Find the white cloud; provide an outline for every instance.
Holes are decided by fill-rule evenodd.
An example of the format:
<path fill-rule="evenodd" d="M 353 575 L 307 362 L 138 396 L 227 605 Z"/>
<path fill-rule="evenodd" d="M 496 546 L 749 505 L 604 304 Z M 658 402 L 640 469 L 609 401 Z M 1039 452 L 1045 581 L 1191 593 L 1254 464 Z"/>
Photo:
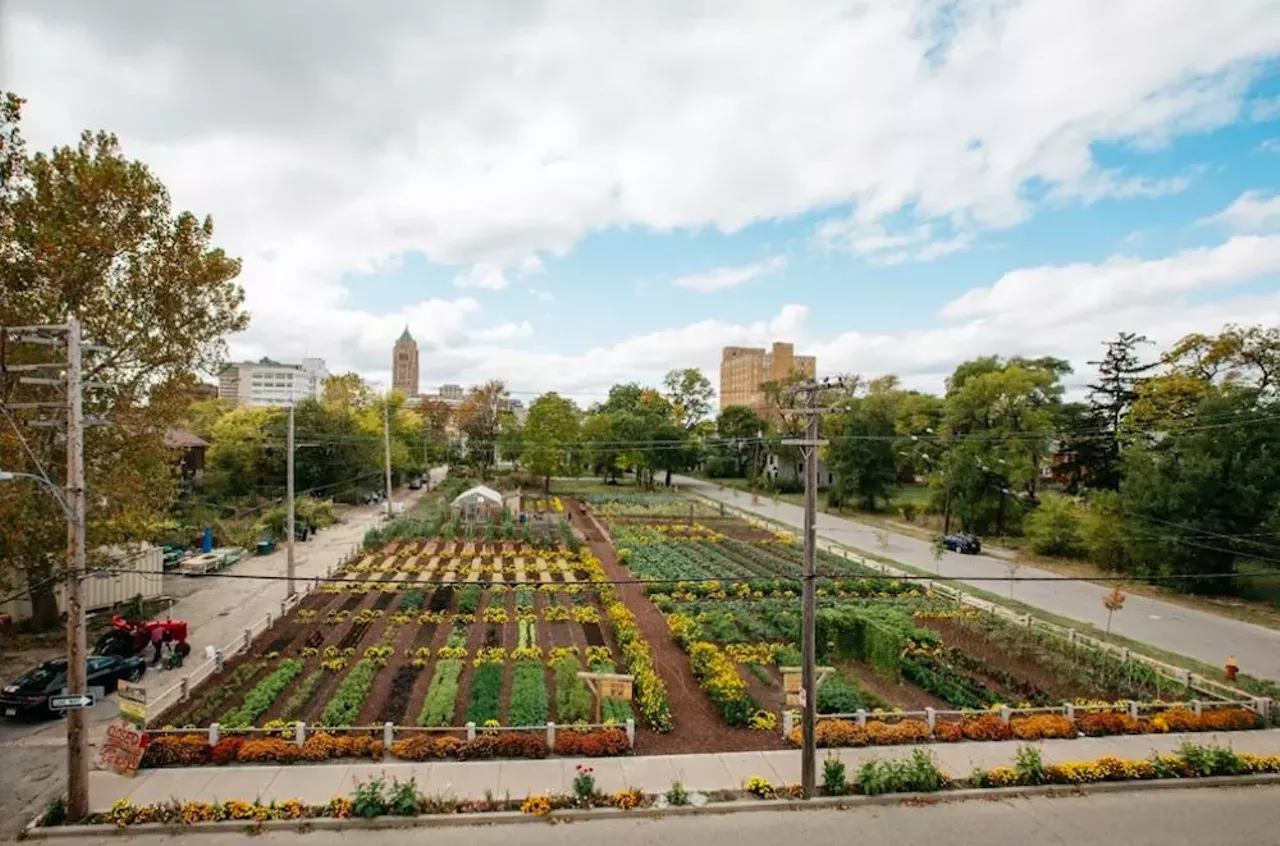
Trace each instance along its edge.
<path fill-rule="evenodd" d="M 1168 297 L 1205 287 L 1229 285 L 1280 272 L 1280 235 L 1266 237 L 1239 235 L 1216 247 L 1186 249 L 1164 259 L 1147 260 L 1117 255 L 1097 264 L 1085 263 L 1019 269 L 1006 273 L 990 287 L 975 288 L 945 305 L 940 312 L 944 318 L 1017 319 L 1027 326 L 1041 326 L 1081 318 L 1104 310 L 1164 300 Z"/>
<path fill-rule="evenodd" d="M 504 341 L 527 338 L 533 336 L 533 326 L 527 321 L 505 323 L 484 329 L 476 330 L 471 333 L 471 338 L 484 342 Z"/>
<path fill-rule="evenodd" d="M 1271 139 L 1266 139 L 1259 143 L 1256 149 L 1258 152 L 1269 153 L 1275 153 L 1280 154 L 1280 138 L 1273 138 Z"/>
<path fill-rule="evenodd" d="M 1201 224 L 1223 224 L 1238 232 L 1252 233 L 1280 231 L 1280 192 L 1268 192 L 1252 190 L 1244 193 L 1223 211 L 1202 220 Z"/>
<path fill-rule="evenodd" d="M 1258 122 L 1263 122 L 1268 121 L 1280 116 L 1280 95 L 1275 97 L 1258 99 L 1251 102 L 1249 111 L 1251 119 Z"/>
<path fill-rule="evenodd" d="M 539 274 L 545 272 L 545 266 L 541 259 L 535 255 L 529 255 L 523 259 L 519 267 L 519 271 L 522 276 L 529 276 Z"/>
<path fill-rule="evenodd" d="M 763 261 L 748 265 L 716 268 L 708 271 L 682 276 L 672 280 L 672 285 L 704 293 L 718 291 L 739 286 L 755 278 L 780 272 L 788 265 L 785 256 L 773 256 Z"/>
<path fill-rule="evenodd" d="M 454 283 L 457 287 L 490 290 L 500 290 L 508 286 L 504 269 L 501 265 L 487 262 L 478 262 L 469 271 L 455 277 Z"/>
<path fill-rule="evenodd" d="M 555 298 L 552 292 L 544 289 L 534 288 L 529 288 L 528 290 L 530 294 L 543 303 L 549 303 L 554 302 Z"/>
<path fill-rule="evenodd" d="M 973 239 L 967 234 L 939 235 L 935 223 L 926 222 L 893 231 L 883 223 L 861 221 L 856 214 L 846 218 L 825 221 L 819 226 L 814 240 L 821 249 L 845 249 L 864 258 L 872 265 L 896 265 L 911 261 L 928 262 L 967 248 Z"/>

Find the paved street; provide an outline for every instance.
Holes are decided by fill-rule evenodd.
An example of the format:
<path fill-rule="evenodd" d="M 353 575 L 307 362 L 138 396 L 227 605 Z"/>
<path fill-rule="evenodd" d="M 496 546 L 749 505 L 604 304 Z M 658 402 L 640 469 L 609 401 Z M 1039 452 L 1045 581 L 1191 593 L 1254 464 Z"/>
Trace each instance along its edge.
<path fill-rule="evenodd" d="M 1280 632 L 1244 622 L 1140 596 L 1129 595 L 1124 608 L 1113 617 L 1112 632 L 1220 667 L 1228 655 L 1236 655 L 1243 673 L 1280 681 Z M 875 528 L 846 518 L 817 513 L 818 537 L 930 572 L 937 568 L 930 543 L 890 531 L 888 548 L 879 547 Z M 1031 606 L 1103 628 L 1107 624 L 1103 600 L 1111 589 L 1091 582 L 1014 582 L 1012 597 Z M 681 487 L 796 528 L 803 527 L 803 510 L 797 506 L 763 497 L 753 506 L 751 494 L 689 477 L 675 476 L 672 480 Z M 940 563 L 940 575 L 961 579 L 1008 579 L 1008 569 L 1004 560 L 984 555 L 969 556 L 946 552 Z M 1008 597 L 1009 587 L 1007 581 L 981 581 L 968 584 Z M 1017 570 L 1017 576 L 1055 576 L 1049 572 L 1026 566 Z"/>
<path fill-rule="evenodd" d="M 1128 846 L 1235 846 L 1276 842 L 1276 810 L 1280 805 L 1280 786 L 1259 787 L 1147 791 L 1085 796 L 958 802 L 924 806 L 893 805 L 849 810 L 758 812 L 729 815 L 659 818 L 639 813 L 632 819 L 573 824 L 360 831 L 314 831 L 304 836 L 307 846 L 336 846 L 358 838 L 364 846 L 391 846 L 419 842 L 442 846 L 503 846 L 517 840 L 524 846 L 652 846 L 703 846 L 732 843 L 742 846 L 775 846 L 784 842 L 819 846 L 855 843 L 913 846 L 1028 846 L 1032 844 L 1124 844 Z M 198 843 L 202 846 L 243 846 L 246 836 L 239 831 L 200 836 L 156 835 L 139 843 Z M 254 836 L 256 844 L 295 844 L 300 836 L 291 831 Z M 117 836 L 77 841 L 104 846 L 121 842 Z"/>
<path fill-rule="evenodd" d="M 130 780 L 105 771 L 91 773 L 90 807 L 103 811 L 121 797 L 141 805 L 170 800 L 258 799 L 264 801 L 295 799 L 311 804 L 322 804 L 337 795 L 350 795 L 357 783 L 381 776 L 415 781 L 420 793 L 478 799 L 488 795 L 521 798 L 539 793 L 571 793 L 577 758 L 534 760 L 344 763 L 316 765 L 248 766 L 145 770 Z M 799 750 L 780 751 L 675 755 L 598 759 L 591 762 L 599 789 L 610 793 L 630 787 L 652 794 L 665 792 L 676 780 L 692 791 L 737 790 L 752 776 L 761 776 L 776 784 L 798 784 L 801 780 Z M 1174 752 L 1183 741 L 1220 746 L 1257 754 L 1280 754 L 1280 729 L 1226 734 L 1179 734 L 1047 740 L 1038 743 L 1045 764 L 1112 756 L 1129 759 Z M 875 747 L 832 750 L 846 765 L 851 778 L 864 762 L 873 758 L 898 759 L 909 757 L 915 748 L 925 748 L 950 777 L 967 777 L 975 767 L 987 769 L 1012 763 L 1019 741 L 997 741 L 893 747 Z"/>

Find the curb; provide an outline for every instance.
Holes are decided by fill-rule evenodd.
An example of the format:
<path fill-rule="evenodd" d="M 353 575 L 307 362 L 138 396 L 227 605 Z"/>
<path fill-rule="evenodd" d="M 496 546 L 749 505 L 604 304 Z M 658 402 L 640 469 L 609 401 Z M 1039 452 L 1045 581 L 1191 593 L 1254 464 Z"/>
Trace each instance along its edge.
<path fill-rule="evenodd" d="M 515 811 L 407 817 L 385 816 L 370 819 L 352 818 L 341 819 L 327 818 L 261 821 L 233 820 L 182 825 L 152 823 L 120 828 L 108 825 L 76 825 L 42 828 L 33 820 L 21 835 L 26 839 L 57 840 L 114 835 L 129 836 L 215 833 L 254 831 L 364 831 L 398 828 L 456 828 L 478 826 L 526 824 L 692 816 L 713 816 L 768 811 L 843 810 L 901 804 L 921 804 L 1043 796 L 1072 796 L 1164 790 L 1280 785 L 1280 774 L 1255 774 L 1183 779 L 1156 779 L 1074 785 L 1023 786 L 1003 788 L 973 788 L 927 793 L 892 793 L 868 796 L 821 797 L 809 800 L 739 800 L 696 807 L 651 808 L 628 811 L 612 808 L 555 811 L 543 818 Z"/>

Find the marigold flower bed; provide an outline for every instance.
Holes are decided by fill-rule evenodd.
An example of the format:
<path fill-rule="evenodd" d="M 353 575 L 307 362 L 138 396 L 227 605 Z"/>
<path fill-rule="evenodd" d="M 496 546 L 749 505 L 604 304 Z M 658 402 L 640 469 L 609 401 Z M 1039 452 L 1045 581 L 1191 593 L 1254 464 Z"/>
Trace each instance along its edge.
<path fill-rule="evenodd" d="M 1008 723 L 995 714 L 977 715 L 952 721 L 938 721 L 932 731 L 924 721 L 905 719 L 892 723 L 869 718 L 864 728 L 851 720 L 819 719 L 816 729 L 817 743 L 819 747 L 848 747 L 970 740 L 983 741 L 1016 739 L 1029 741 L 1054 738 L 1074 738 L 1081 734 L 1092 736 L 1153 733 L 1231 731 L 1262 728 L 1263 721 L 1255 712 L 1242 708 L 1228 708 L 1205 711 L 1199 717 L 1187 709 L 1175 708 L 1150 718 L 1132 718 L 1127 714 L 1115 712 L 1096 712 L 1081 714 L 1073 721 L 1060 714 L 1045 714 L 1012 718 Z M 789 738 L 797 747 L 801 742 L 801 727 L 795 726 Z"/>
<path fill-rule="evenodd" d="M 545 758 L 551 753 L 543 734 L 514 732 L 481 733 L 472 741 L 424 733 L 393 743 L 388 750 L 381 741 L 365 735 L 335 735 L 320 732 L 310 735 L 300 748 L 295 742 L 273 737 L 246 740 L 239 737 L 224 738 L 211 747 L 205 735 L 165 735 L 154 738 L 147 748 L 142 763 L 143 768 L 198 766 L 209 764 L 254 763 L 290 764 L 300 761 L 314 762 L 342 758 L 382 759 L 386 754 L 405 760 L 418 761 L 438 759 L 473 760 L 495 758 Z M 631 746 L 623 729 L 605 729 L 585 731 L 563 729 L 557 734 L 555 753 L 562 756 L 605 757 L 629 754 Z"/>

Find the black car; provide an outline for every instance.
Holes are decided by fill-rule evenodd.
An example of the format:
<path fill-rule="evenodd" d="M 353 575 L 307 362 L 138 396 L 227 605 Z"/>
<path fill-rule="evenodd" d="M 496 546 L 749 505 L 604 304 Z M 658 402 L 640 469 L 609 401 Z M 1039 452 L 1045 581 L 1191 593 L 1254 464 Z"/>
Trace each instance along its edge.
<path fill-rule="evenodd" d="M 67 660 L 55 659 L 39 665 L 20 676 L 13 682 L 0 689 L 0 713 L 7 717 L 28 716 L 56 716 L 58 712 L 51 711 L 48 706 L 50 696 L 59 695 L 67 686 Z M 109 692 L 116 690 L 119 680 L 138 681 L 145 673 L 146 665 L 144 659 L 134 656 L 94 656 L 87 658 L 88 687 L 100 687 Z"/>
<path fill-rule="evenodd" d="M 979 554 L 981 551 L 981 544 L 979 539 L 971 535 L 965 534 L 949 534 L 942 538 L 941 543 L 946 549 L 963 554 Z"/>

